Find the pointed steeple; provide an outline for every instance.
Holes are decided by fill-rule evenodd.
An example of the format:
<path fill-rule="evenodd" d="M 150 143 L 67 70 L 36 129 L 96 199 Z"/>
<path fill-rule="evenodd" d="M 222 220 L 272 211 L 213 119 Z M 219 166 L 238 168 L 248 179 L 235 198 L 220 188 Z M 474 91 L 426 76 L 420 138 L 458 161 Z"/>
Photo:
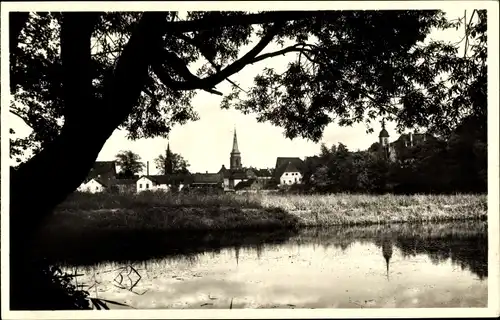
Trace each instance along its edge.
<path fill-rule="evenodd" d="M 169 147 L 169 142 L 167 142 L 167 147 L 166 152 L 167 156 L 170 156 L 171 154 L 170 145 Z"/>
<path fill-rule="evenodd" d="M 172 174 L 173 169 L 172 160 L 172 153 L 170 149 L 169 143 L 168 141 L 167 146 L 165 158 L 165 174 Z"/>
<path fill-rule="evenodd" d="M 234 128 L 233 146 L 232 150 L 230 154 L 230 170 L 232 170 L 241 169 L 242 167 L 241 159 L 241 155 L 239 151 L 237 140 L 236 128 Z"/>
<path fill-rule="evenodd" d="M 232 153 L 239 153 L 238 145 L 237 141 L 237 137 L 236 128 L 234 128 L 234 132 L 233 143 Z"/>

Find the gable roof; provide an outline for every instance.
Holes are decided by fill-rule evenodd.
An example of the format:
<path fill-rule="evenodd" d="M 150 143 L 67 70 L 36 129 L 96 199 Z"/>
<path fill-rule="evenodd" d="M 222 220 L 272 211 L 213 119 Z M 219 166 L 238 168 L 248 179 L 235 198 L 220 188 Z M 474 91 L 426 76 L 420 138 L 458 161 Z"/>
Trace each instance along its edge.
<path fill-rule="evenodd" d="M 432 135 L 425 133 L 413 133 L 412 136 L 413 144 L 419 144 L 425 141 L 425 140 L 430 141 L 428 140 L 436 139 Z M 397 140 L 392 143 L 395 143 L 397 142 L 402 143 L 409 143 L 410 141 L 410 134 L 401 134 Z"/>
<path fill-rule="evenodd" d="M 195 184 L 215 184 L 222 183 L 222 175 L 218 173 L 196 173 L 192 175 L 192 183 Z"/>
<path fill-rule="evenodd" d="M 255 172 L 251 169 L 228 169 L 223 165 L 218 174 L 220 174 L 223 178 L 230 179 L 247 179 L 256 177 L 256 176 Z"/>
<path fill-rule="evenodd" d="M 228 171 L 228 170 L 223 164 L 221 168 L 219 171 L 219 173 L 224 173 Z"/>
<path fill-rule="evenodd" d="M 277 178 L 281 177 L 284 172 L 292 172 L 297 171 L 302 173 L 304 169 L 304 161 L 297 157 L 278 157 L 276 162 L 275 173 L 275 177 Z M 287 170 L 295 170 L 293 171 L 285 171 Z"/>
<path fill-rule="evenodd" d="M 284 172 L 300 172 L 292 162 L 288 162 L 288 163 L 285 168 Z"/>
<path fill-rule="evenodd" d="M 90 171 L 85 181 L 86 182 L 87 182 L 94 178 L 98 178 L 100 177 L 104 180 L 106 180 L 112 178 L 116 176 L 116 166 L 115 161 L 96 161 L 93 167 Z"/>
<path fill-rule="evenodd" d="M 251 179 L 243 181 L 242 181 L 237 184 L 234 188 L 236 190 L 248 189 L 252 187 L 253 186 L 258 186 L 259 184 L 259 182 L 255 179 Z"/>
<path fill-rule="evenodd" d="M 93 180 L 95 181 L 102 186 L 107 188 L 108 186 L 108 185 L 103 179 L 97 178 L 92 178 L 88 179 L 88 180 L 84 182 L 84 184 L 88 184 L 89 183 Z"/>
<path fill-rule="evenodd" d="M 140 179 L 144 177 L 158 184 L 165 184 L 180 183 L 184 183 L 184 184 L 188 183 L 192 181 L 191 175 L 189 174 L 171 174 L 167 175 L 144 175 L 139 178 Z"/>

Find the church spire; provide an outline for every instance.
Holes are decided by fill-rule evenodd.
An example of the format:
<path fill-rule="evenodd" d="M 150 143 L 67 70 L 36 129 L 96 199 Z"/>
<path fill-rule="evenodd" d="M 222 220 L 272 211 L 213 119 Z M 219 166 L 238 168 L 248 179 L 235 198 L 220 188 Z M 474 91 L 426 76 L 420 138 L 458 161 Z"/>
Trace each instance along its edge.
<path fill-rule="evenodd" d="M 233 146 L 232 150 L 230 154 L 230 170 L 242 169 L 241 159 L 241 155 L 239 151 L 237 140 L 236 128 L 234 128 Z"/>
<path fill-rule="evenodd" d="M 173 170 L 172 161 L 172 154 L 170 148 L 169 142 L 168 140 L 167 146 L 165 158 L 165 174 L 172 174 Z"/>
<path fill-rule="evenodd" d="M 233 143 L 232 153 L 239 153 L 238 144 L 237 139 L 236 128 L 234 128 L 234 132 Z"/>

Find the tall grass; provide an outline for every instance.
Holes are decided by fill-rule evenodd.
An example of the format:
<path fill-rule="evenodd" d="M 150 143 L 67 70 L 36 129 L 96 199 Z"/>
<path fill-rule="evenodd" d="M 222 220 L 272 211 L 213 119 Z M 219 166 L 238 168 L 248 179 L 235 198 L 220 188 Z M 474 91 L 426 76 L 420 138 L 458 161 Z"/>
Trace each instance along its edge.
<path fill-rule="evenodd" d="M 371 224 L 397 222 L 425 222 L 474 219 L 487 219 L 487 196 L 463 194 L 451 195 L 391 195 L 336 194 L 334 195 L 312 195 L 266 196 L 262 197 L 261 202 L 264 207 L 278 207 L 299 217 L 304 225 L 313 226 L 352 224 Z"/>
<path fill-rule="evenodd" d="M 58 207 L 56 211 L 66 213 L 73 218 L 72 224 L 84 225 L 93 220 L 93 227 L 106 228 L 119 227 L 141 229 L 228 229 L 250 227 L 263 227 L 267 225 L 326 226 L 330 225 L 375 224 L 397 222 L 426 222 L 477 219 L 484 220 L 487 216 L 487 195 L 458 194 L 454 195 L 373 195 L 351 194 L 313 195 L 230 194 L 175 194 L 160 192 L 146 192 L 128 195 L 92 194 L 76 193 Z"/>
<path fill-rule="evenodd" d="M 198 194 L 170 193 L 158 191 L 156 192 L 145 192 L 129 194 L 116 194 L 98 193 L 94 194 L 78 192 L 74 193 L 58 206 L 57 210 L 94 210 L 105 209 L 132 208 L 136 209 L 156 207 L 180 207 L 184 206 L 195 207 L 231 207 L 260 208 L 262 207 L 258 197 L 230 194 Z"/>

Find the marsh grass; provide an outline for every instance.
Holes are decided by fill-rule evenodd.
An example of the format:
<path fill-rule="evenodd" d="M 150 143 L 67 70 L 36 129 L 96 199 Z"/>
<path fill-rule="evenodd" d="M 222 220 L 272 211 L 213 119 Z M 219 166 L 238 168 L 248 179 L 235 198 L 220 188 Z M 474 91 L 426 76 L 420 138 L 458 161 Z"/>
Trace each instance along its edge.
<path fill-rule="evenodd" d="M 70 227 L 77 225 L 81 228 L 87 228 L 103 230 L 107 229 L 162 230 L 215 230 L 317 226 L 372 224 L 411 222 L 432 222 L 475 219 L 485 220 L 487 216 L 487 195 L 471 195 L 467 194 L 447 195 L 374 195 L 352 194 L 314 195 L 230 194 L 215 195 L 185 194 L 172 194 L 161 192 L 146 192 L 129 195 L 75 193 L 57 208 L 56 213 L 55 225 Z"/>

